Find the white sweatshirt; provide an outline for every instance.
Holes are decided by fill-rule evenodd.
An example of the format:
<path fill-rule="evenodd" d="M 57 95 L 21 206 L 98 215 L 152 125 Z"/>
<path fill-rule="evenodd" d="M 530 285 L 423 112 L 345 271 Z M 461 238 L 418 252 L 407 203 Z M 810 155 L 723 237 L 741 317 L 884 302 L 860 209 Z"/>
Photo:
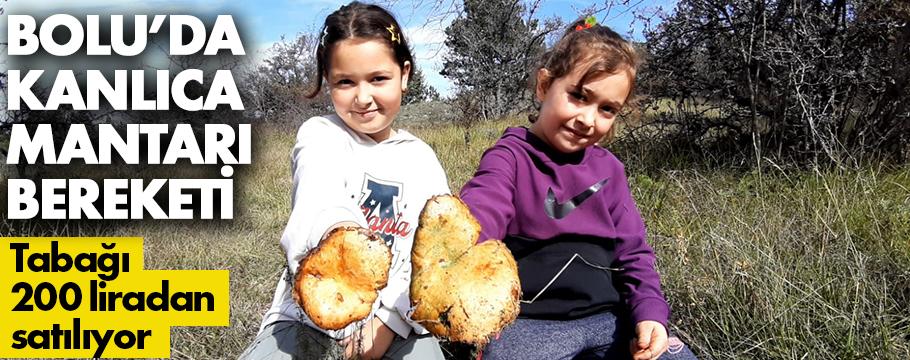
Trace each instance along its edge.
<path fill-rule="evenodd" d="M 292 154 L 293 187 L 292 192 L 292 211 L 280 243 L 285 250 L 290 272 L 285 272 L 278 283 L 272 305 L 264 316 L 262 327 L 276 321 L 287 320 L 299 320 L 337 339 L 349 336 L 356 330 L 359 323 L 352 324 L 342 330 L 330 331 L 317 328 L 292 298 L 292 280 L 302 258 L 312 249 L 316 247 L 327 229 L 338 222 L 351 221 L 372 230 L 390 245 L 392 252 L 392 264 L 387 287 L 381 290 L 370 316 L 359 324 L 377 316 L 398 335 L 406 338 L 412 328 L 421 335 L 427 331 L 409 319 L 409 289 L 411 273 L 410 255 L 419 214 L 429 197 L 449 193 L 446 176 L 433 151 L 428 145 L 406 131 L 398 130 L 388 139 L 379 143 L 348 128 L 339 117 L 334 115 L 310 118 L 301 125 Z"/>

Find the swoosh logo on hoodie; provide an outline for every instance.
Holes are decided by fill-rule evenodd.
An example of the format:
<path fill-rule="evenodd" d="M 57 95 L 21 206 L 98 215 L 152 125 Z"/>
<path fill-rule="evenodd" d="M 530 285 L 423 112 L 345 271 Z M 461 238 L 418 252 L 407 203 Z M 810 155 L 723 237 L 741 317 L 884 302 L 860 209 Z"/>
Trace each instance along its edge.
<path fill-rule="evenodd" d="M 548 187 L 548 191 L 544 206 L 547 215 L 552 219 L 558 220 L 567 216 L 576 208 L 591 196 L 596 193 L 608 182 L 609 178 L 607 178 L 589 187 L 574 197 L 563 203 L 558 202 L 552 189 Z"/>

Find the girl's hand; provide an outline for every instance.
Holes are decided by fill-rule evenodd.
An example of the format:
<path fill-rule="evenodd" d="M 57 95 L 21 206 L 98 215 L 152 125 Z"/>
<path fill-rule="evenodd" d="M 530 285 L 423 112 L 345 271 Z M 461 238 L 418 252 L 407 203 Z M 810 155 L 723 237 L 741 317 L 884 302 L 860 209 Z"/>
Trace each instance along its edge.
<path fill-rule="evenodd" d="M 383 324 L 379 318 L 373 317 L 370 322 L 366 323 L 361 329 L 350 336 L 339 341 L 339 344 L 344 347 L 346 359 L 354 358 L 365 359 L 379 359 L 383 356 L 390 346 L 396 335 L 393 331 Z"/>
<path fill-rule="evenodd" d="M 666 329 L 661 323 L 655 321 L 648 320 L 637 323 L 635 328 L 636 334 L 636 339 L 633 339 L 631 346 L 632 355 L 634 360 L 645 360 L 656 359 L 666 351 L 668 347 L 668 335 Z"/>

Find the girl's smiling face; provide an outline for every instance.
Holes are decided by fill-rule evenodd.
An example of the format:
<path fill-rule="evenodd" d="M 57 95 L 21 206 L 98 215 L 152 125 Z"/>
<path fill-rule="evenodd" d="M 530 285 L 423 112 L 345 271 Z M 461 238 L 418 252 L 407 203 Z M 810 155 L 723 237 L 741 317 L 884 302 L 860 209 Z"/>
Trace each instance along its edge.
<path fill-rule="evenodd" d="M 541 104 L 540 113 L 537 120 L 530 126 L 530 131 L 554 149 L 564 153 L 576 152 L 599 142 L 611 129 L 617 113 L 621 110 L 629 95 L 634 77 L 634 71 L 629 66 L 624 66 L 614 73 L 596 76 L 581 84 L 585 71 L 580 67 L 560 78 L 551 79 L 547 69 L 539 69 L 536 95 Z"/>
<path fill-rule="evenodd" d="M 405 61 L 403 70 L 396 61 L 392 49 L 385 43 L 375 40 L 356 38 L 350 38 L 338 42 L 333 48 L 330 59 L 331 64 L 327 79 L 333 104 L 336 112 L 349 127 L 358 132 L 367 135 L 378 143 L 387 139 L 392 135 L 392 123 L 400 110 L 402 95 L 406 89 L 411 63 Z"/>

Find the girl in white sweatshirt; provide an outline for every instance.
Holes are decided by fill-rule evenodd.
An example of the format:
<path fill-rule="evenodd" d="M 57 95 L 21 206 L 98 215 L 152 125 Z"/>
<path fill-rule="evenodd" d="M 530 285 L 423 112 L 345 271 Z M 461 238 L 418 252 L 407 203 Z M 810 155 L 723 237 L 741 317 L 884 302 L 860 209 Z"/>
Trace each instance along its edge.
<path fill-rule="evenodd" d="M 443 359 L 438 343 L 420 326 L 409 319 L 410 254 L 419 214 L 429 197 L 449 192 L 446 177 L 433 151 L 428 145 L 404 130 L 394 130 L 391 124 L 400 111 L 401 99 L 414 68 L 412 56 L 397 21 L 382 7 L 354 2 L 330 14 L 325 22 L 316 55 L 319 79 L 309 97 L 319 94 L 324 79 L 332 97 L 335 114 L 310 118 L 300 127 L 292 156 L 293 186 L 291 215 L 280 242 L 286 252 L 288 268 L 278 283 L 273 303 L 265 315 L 260 332 L 241 359 L 270 359 L 335 357 L 346 347 L 348 356 L 355 352 L 362 358 L 398 358 Z M 314 325 L 292 298 L 292 280 L 301 260 L 332 229 L 339 226 L 360 226 L 374 232 L 390 246 L 393 258 L 387 287 L 381 290 L 370 316 L 341 330 L 327 331 Z"/>

